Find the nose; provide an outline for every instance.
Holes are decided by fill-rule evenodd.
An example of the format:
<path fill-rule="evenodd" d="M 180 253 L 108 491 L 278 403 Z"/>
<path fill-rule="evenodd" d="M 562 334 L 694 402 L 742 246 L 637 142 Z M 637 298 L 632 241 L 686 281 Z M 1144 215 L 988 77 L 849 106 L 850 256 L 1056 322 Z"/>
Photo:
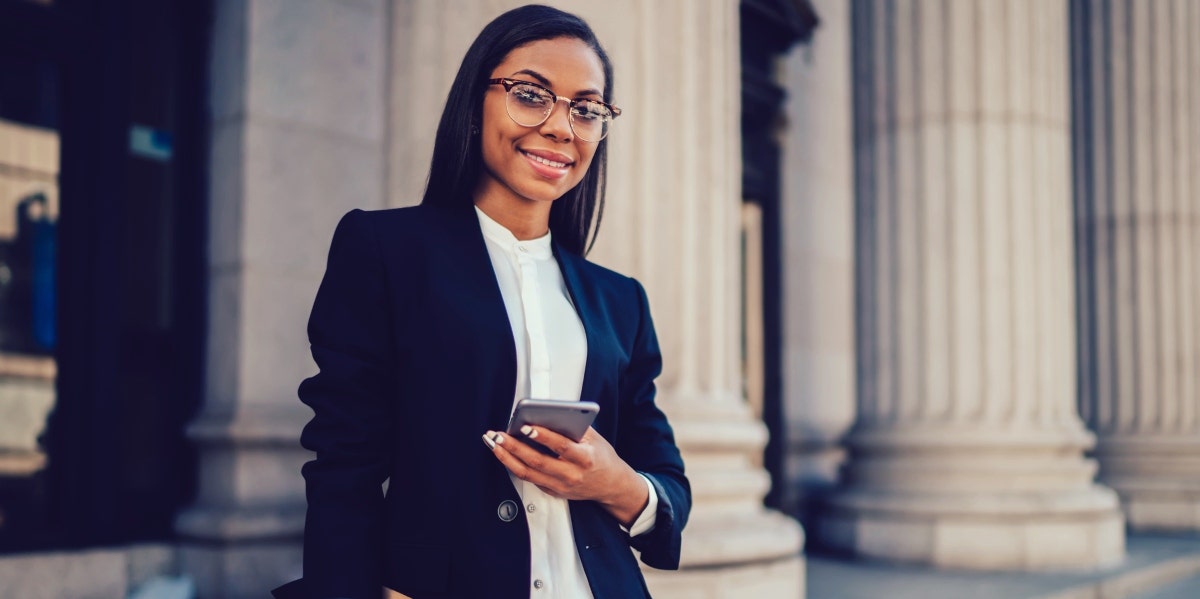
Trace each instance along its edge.
<path fill-rule="evenodd" d="M 562 97 L 557 97 L 549 115 L 540 127 L 540 133 L 545 136 L 554 139 L 564 141 L 573 141 L 574 133 L 571 127 L 570 118 L 570 99 Z M 560 104 L 566 104 L 560 110 Z"/>

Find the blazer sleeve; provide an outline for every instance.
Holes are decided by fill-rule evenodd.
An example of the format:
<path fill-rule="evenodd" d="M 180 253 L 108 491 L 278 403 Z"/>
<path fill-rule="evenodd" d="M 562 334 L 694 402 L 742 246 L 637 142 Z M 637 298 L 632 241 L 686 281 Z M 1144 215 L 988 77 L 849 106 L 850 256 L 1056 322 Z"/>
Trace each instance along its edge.
<path fill-rule="evenodd" d="M 636 470 L 648 477 L 659 498 L 654 529 L 630 539 L 631 545 L 640 552 L 642 561 L 649 566 L 661 569 L 678 569 L 680 559 L 681 535 L 691 508 L 691 492 L 680 453 L 675 443 L 673 432 L 665 416 L 655 403 L 655 379 L 662 371 L 662 359 L 645 292 L 640 283 L 635 282 L 639 322 L 629 363 L 621 381 L 621 396 L 626 403 L 622 407 L 619 418 L 620 433 L 616 451 Z"/>
<path fill-rule="evenodd" d="M 301 469 L 306 482 L 307 509 L 304 539 L 304 596 L 312 597 L 379 598 L 382 578 L 382 532 L 385 517 L 382 485 L 391 468 L 386 434 L 392 421 L 389 397 L 395 389 L 389 376 L 396 352 L 390 336 L 389 292 L 379 249 L 366 213 L 356 209 L 343 217 L 334 234 L 324 277 L 317 294 L 308 325 L 309 343 L 320 373 L 302 382 L 298 391 L 300 399 L 314 410 L 314 416 L 302 431 L 301 444 L 317 455 Z"/>

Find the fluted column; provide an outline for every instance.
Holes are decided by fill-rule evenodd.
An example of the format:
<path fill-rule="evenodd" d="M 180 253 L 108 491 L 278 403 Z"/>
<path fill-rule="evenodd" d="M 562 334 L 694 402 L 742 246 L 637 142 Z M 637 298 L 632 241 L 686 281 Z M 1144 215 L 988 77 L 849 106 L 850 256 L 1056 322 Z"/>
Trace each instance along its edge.
<path fill-rule="evenodd" d="M 1075 102 L 1076 206 L 1079 265 L 1080 403 L 1083 414 L 1098 436 L 1096 451 L 1102 480 L 1118 492 L 1132 528 L 1200 531 L 1200 313 L 1200 85 L 1200 4 L 1189 0 L 1100 0 L 1073 2 Z"/>
<path fill-rule="evenodd" d="M 857 223 L 858 419 L 847 441 L 852 456 L 820 531 L 829 543 L 869 557 L 978 569 L 1034 569 L 1094 566 L 1116 562 L 1123 554 L 1123 527 L 1114 493 L 1093 483 L 1096 466 L 1082 454 L 1094 442 L 1076 413 L 1075 336 L 1069 150 L 1067 0 L 872 1 L 854 3 Z"/>
<path fill-rule="evenodd" d="M 741 355 L 740 151 L 738 3 L 734 0 L 710 0 L 668 3 L 640 0 L 598 10 L 581 2 L 579 11 L 594 24 L 613 55 L 617 72 L 617 101 L 627 109 L 611 136 L 609 205 L 593 259 L 639 278 L 648 290 L 666 365 L 658 381 L 661 405 L 671 418 L 693 488 L 695 504 L 684 538 L 682 566 L 680 572 L 645 572 L 654 597 L 697 598 L 803 596 L 802 530 L 796 522 L 761 505 L 771 481 L 759 464 L 767 437 L 763 423 L 754 418 L 745 400 Z"/>
<path fill-rule="evenodd" d="M 648 289 L 667 366 L 659 380 L 662 406 L 671 418 L 692 481 L 695 503 L 684 541 L 682 570 L 677 573 L 646 572 L 655 597 L 704 597 L 799 596 L 803 594 L 802 531 L 794 521 L 761 505 L 771 481 L 759 464 L 766 439 L 765 426 L 753 417 L 745 399 L 741 356 L 740 147 L 738 3 L 734 0 L 708 0 L 670 3 L 639 1 L 605 19 L 613 26 L 623 22 L 627 32 L 607 44 L 618 54 L 618 98 L 629 110 L 612 146 L 611 203 L 595 258 L 641 279 Z"/>

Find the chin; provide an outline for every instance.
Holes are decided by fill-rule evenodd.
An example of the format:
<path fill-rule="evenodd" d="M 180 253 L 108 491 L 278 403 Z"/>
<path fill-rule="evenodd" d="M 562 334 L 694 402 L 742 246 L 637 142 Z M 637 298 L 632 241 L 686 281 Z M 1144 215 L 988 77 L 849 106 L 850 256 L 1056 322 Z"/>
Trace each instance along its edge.
<path fill-rule="evenodd" d="M 530 185 L 523 188 L 514 190 L 520 196 L 530 201 L 537 202 L 552 202 L 566 195 L 574 186 L 563 189 L 555 187 L 553 188 L 548 188 L 544 185 Z"/>

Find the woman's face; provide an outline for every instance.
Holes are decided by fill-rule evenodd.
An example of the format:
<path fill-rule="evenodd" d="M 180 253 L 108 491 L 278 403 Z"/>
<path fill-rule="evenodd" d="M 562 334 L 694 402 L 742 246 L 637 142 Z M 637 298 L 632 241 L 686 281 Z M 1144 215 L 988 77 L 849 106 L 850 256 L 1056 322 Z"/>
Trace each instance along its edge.
<path fill-rule="evenodd" d="M 510 118 L 506 110 L 506 91 L 503 85 L 490 85 L 484 96 L 480 132 L 484 172 L 477 188 L 477 200 L 486 195 L 499 194 L 517 202 L 545 202 L 547 211 L 551 202 L 579 184 L 589 167 L 598 144 L 582 140 L 573 134 L 569 119 L 569 108 L 566 102 L 558 102 L 545 122 L 532 128 L 519 125 Z M 574 38 L 557 38 L 533 42 L 515 49 L 494 69 L 488 78 L 506 78 L 539 83 L 557 95 L 572 99 L 583 98 L 603 99 L 602 94 L 605 84 L 603 66 L 598 56 L 586 43 Z"/>

